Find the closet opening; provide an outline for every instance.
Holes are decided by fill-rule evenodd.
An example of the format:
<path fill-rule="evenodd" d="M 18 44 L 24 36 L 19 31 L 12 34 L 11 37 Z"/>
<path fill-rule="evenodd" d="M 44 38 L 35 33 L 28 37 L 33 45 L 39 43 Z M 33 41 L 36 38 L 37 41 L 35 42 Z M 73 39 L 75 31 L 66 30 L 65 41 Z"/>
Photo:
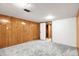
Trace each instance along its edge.
<path fill-rule="evenodd" d="M 48 41 L 52 41 L 52 22 L 47 22 L 46 25 L 46 38 Z"/>

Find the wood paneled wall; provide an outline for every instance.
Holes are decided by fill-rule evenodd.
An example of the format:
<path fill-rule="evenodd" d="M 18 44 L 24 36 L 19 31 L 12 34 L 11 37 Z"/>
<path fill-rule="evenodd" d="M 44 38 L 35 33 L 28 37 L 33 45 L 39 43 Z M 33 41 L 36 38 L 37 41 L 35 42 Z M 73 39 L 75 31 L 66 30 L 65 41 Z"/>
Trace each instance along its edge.
<path fill-rule="evenodd" d="M 77 44 L 78 56 L 79 54 L 79 11 L 78 9 L 77 20 Z"/>
<path fill-rule="evenodd" d="M 35 22 L 27 21 L 17 18 L 7 16 L 3 15 L 0 15 L 0 48 L 6 47 L 18 44 L 32 40 L 35 40 L 40 38 L 40 27 L 39 29 L 40 25 L 40 24 Z M 5 22 L 6 21 L 1 22 L 3 20 L 8 20 Z"/>

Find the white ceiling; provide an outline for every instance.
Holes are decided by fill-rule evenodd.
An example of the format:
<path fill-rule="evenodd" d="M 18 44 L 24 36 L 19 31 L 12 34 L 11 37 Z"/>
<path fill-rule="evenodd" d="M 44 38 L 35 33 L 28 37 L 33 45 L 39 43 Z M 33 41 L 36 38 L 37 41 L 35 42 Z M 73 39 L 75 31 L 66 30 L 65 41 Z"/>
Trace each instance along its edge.
<path fill-rule="evenodd" d="M 19 18 L 25 19 L 26 20 L 30 20 L 38 22 L 44 22 L 49 21 L 44 18 L 45 17 L 48 15 L 52 15 L 55 16 L 55 20 L 62 19 L 63 18 L 67 18 L 76 16 L 78 8 L 79 8 L 79 3 L 61 3 L 63 4 L 59 3 L 32 3 L 32 7 L 30 8 L 28 8 L 32 11 L 28 13 L 26 12 L 22 9 L 15 6 L 14 4 L 10 3 L 0 3 L 0 14 L 2 14 L 12 16 Z"/>

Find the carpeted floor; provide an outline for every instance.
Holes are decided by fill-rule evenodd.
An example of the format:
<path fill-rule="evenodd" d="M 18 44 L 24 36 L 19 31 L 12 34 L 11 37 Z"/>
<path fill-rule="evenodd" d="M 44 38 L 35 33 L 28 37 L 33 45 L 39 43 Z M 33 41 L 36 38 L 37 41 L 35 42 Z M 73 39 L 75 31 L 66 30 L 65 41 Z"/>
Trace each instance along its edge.
<path fill-rule="evenodd" d="M 0 55 L 3 56 L 77 56 L 78 54 L 77 53 L 77 49 L 74 47 L 63 45 L 55 43 L 52 43 L 47 41 L 35 40 L 37 41 L 33 41 L 25 43 L 24 43 L 17 45 L 5 48 L 1 49 L 0 50 Z"/>

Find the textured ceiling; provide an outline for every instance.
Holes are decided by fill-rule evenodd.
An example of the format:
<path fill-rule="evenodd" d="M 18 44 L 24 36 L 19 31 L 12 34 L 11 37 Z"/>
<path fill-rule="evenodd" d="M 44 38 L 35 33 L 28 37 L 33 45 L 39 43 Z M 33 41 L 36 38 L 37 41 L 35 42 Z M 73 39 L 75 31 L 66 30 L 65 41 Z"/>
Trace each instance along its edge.
<path fill-rule="evenodd" d="M 59 3 L 35 3 L 37 4 L 33 3 L 31 5 L 33 6 L 30 8 L 28 8 L 32 11 L 29 13 L 26 12 L 21 8 L 16 7 L 13 3 L 0 3 L 0 14 L 2 14 L 12 16 L 19 18 L 20 18 L 33 21 L 40 22 L 44 22 L 49 21 L 51 20 L 47 20 L 44 18 L 48 15 L 56 16 L 55 17 L 54 21 L 55 20 L 58 20 L 59 19 L 72 17 L 76 16 L 78 8 L 79 8 L 79 4 L 77 3 L 61 3 L 63 4 Z"/>

